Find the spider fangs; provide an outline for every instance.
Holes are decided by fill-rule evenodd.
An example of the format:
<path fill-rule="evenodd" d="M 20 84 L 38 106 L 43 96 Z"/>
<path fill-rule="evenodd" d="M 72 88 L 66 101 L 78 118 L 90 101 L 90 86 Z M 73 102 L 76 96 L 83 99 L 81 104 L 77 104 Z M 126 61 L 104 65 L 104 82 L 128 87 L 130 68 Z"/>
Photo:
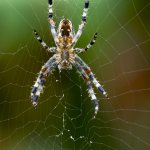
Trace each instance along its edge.
<path fill-rule="evenodd" d="M 53 12 L 52 5 L 53 7 L 53 2 L 52 0 L 48 0 L 48 6 L 49 10 L 48 21 L 50 25 L 50 28 L 56 47 L 48 47 L 47 45 L 41 38 L 35 30 L 34 29 L 35 38 L 39 41 L 43 48 L 47 50 L 48 52 L 52 52 L 55 53 L 43 66 L 34 85 L 33 85 L 31 93 L 31 98 L 33 106 L 37 106 L 40 95 L 43 90 L 46 81 L 46 77 L 50 75 L 52 71 L 54 71 L 58 66 L 59 70 L 66 69 L 70 69 L 73 67 L 72 66 L 76 68 L 78 72 L 83 78 L 85 81 L 87 85 L 88 92 L 90 96 L 95 109 L 95 113 L 94 118 L 97 113 L 99 108 L 99 104 L 92 87 L 92 82 L 101 94 L 102 93 L 107 99 L 107 94 L 103 87 L 101 85 L 94 76 L 94 75 L 91 70 L 88 66 L 76 53 L 86 52 L 95 42 L 97 37 L 97 33 L 96 32 L 94 36 L 89 43 L 85 48 L 74 48 L 75 45 L 82 33 L 84 27 L 86 23 L 87 16 L 89 5 L 89 0 L 85 0 L 85 3 L 82 16 L 81 22 L 79 26 L 78 30 L 75 34 L 72 24 L 72 22 L 68 19 L 62 19 L 60 22 L 57 32 L 56 31 L 55 27 L 55 23 L 53 19 Z"/>

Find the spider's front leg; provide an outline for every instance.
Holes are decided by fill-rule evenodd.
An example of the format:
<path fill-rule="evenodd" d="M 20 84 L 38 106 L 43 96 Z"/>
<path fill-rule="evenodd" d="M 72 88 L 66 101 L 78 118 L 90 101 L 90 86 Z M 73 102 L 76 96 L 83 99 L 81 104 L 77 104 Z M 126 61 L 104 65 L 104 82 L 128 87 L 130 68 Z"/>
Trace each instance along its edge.
<path fill-rule="evenodd" d="M 83 29 L 86 23 L 88 10 L 89 6 L 89 0 L 85 0 L 85 3 L 82 16 L 81 24 L 80 24 L 77 32 L 74 38 L 73 39 L 73 44 L 74 46 L 80 37 L 83 31 Z"/>
<path fill-rule="evenodd" d="M 95 109 L 95 112 L 94 119 L 97 113 L 99 108 L 99 104 L 96 97 L 93 89 L 92 86 L 91 82 L 87 74 L 78 62 L 75 62 L 74 66 L 75 66 L 79 73 L 86 82 L 87 84 L 88 92 L 90 96 Z"/>
<path fill-rule="evenodd" d="M 100 92 L 107 98 L 108 98 L 107 92 L 106 92 L 102 86 L 97 80 L 94 76 L 94 75 L 91 71 L 91 70 L 87 65 L 80 57 L 76 55 L 75 60 L 75 61 L 79 63 L 82 68 L 83 68 L 88 75 L 90 79 L 98 90 Z"/>
<path fill-rule="evenodd" d="M 32 89 L 31 93 L 31 97 L 33 106 L 37 106 L 38 101 L 38 97 L 39 98 L 42 91 L 43 91 L 43 87 L 44 87 L 46 81 L 46 77 L 55 69 L 58 64 L 56 61 L 56 57 L 55 55 L 49 59 L 44 65 L 39 73 L 38 77 Z"/>
<path fill-rule="evenodd" d="M 48 0 L 48 8 L 49 12 L 48 15 L 48 19 L 50 26 L 51 32 L 55 42 L 57 44 L 58 41 L 57 34 L 55 27 L 55 23 L 53 19 L 53 9 L 52 8 L 53 4 L 53 0 Z"/>

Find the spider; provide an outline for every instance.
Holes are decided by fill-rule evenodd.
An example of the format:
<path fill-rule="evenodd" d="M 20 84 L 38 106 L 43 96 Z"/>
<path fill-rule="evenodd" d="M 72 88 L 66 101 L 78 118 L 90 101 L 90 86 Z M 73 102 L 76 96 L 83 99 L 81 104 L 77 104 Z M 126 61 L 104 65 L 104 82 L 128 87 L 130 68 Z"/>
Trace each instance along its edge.
<path fill-rule="evenodd" d="M 86 82 L 87 84 L 87 88 L 95 109 L 95 116 L 97 113 L 99 108 L 99 104 L 92 87 L 92 82 L 101 94 L 102 93 L 107 99 L 107 93 L 94 76 L 94 75 L 91 71 L 91 70 L 88 66 L 76 53 L 86 52 L 95 42 L 97 37 L 97 33 L 96 32 L 94 36 L 89 43 L 85 48 L 74 48 L 75 45 L 81 35 L 86 23 L 88 10 L 89 6 L 89 0 L 85 0 L 85 2 L 81 21 L 77 33 L 75 33 L 72 23 L 69 19 L 62 19 L 59 24 L 57 32 L 55 28 L 55 23 L 53 19 L 53 10 L 52 8 L 53 4 L 53 0 L 48 0 L 48 7 L 49 11 L 48 16 L 48 21 L 50 25 L 50 28 L 56 47 L 48 47 L 47 45 L 41 38 L 35 30 L 34 31 L 35 38 L 39 41 L 43 48 L 47 50 L 48 52 L 52 52 L 55 53 L 42 67 L 38 75 L 38 77 L 34 85 L 33 86 L 31 93 L 31 97 L 33 106 L 36 107 L 38 103 L 38 100 L 42 91 L 46 81 L 46 77 L 50 75 L 57 67 L 60 71 L 63 69 L 68 70 L 72 69 L 73 65 Z"/>

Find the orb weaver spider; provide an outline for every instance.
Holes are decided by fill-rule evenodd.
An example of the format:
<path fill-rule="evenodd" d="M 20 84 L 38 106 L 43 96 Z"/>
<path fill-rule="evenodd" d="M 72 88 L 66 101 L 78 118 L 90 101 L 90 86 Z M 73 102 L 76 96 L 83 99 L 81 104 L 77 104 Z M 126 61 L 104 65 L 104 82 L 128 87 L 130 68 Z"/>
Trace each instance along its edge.
<path fill-rule="evenodd" d="M 56 47 L 48 47 L 47 45 L 41 38 L 35 30 L 34 29 L 35 38 L 39 41 L 43 48 L 47 50 L 48 52 L 52 52 L 55 53 L 43 66 L 41 70 L 38 75 L 38 77 L 32 89 L 31 93 L 32 105 L 36 107 L 38 102 L 38 98 L 39 98 L 44 86 L 46 81 L 46 77 L 52 73 L 56 68 L 57 66 L 60 71 L 63 69 L 67 70 L 72 69 L 72 66 L 74 66 L 82 77 L 86 81 L 89 94 L 93 103 L 95 110 L 95 116 L 97 113 L 99 108 L 99 104 L 96 97 L 92 87 L 92 82 L 101 94 L 102 93 L 107 99 L 107 93 L 96 79 L 88 66 L 76 53 L 86 52 L 95 42 L 97 37 L 97 32 L 87 46 L 84 48 L 74 48 L 75 45 L 81 35 L 86 23 L 88 10 L 89 6 L 89 0 L 85 0 L 85 2 L 82 16 L 81 23 L 79 26 L 77 33 L 75 33 L 72 23 L 69 19 L 62 19 L 59 24 L 57 32 L 55 28 L 55 23 L 53 19 L 53 12 L 52 5 L 53 7 L 53 2 L 52 0 L 48 0 L 48 8 L 49 10 L 48 21 L 50 25 L 50 28 L 52 36 L 53 36 Z"/>

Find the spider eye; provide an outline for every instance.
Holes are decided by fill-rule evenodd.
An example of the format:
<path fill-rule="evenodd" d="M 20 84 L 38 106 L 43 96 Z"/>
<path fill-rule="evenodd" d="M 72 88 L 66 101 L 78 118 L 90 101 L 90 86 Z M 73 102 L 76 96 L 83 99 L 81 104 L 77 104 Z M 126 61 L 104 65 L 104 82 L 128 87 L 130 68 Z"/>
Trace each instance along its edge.
<path fill-rule="evenodd" d="M 62 33 L 61 31 L 62 36 L 69 36 L 70 35 L 70 31 L 66 30 L 62 30 Z"/>

